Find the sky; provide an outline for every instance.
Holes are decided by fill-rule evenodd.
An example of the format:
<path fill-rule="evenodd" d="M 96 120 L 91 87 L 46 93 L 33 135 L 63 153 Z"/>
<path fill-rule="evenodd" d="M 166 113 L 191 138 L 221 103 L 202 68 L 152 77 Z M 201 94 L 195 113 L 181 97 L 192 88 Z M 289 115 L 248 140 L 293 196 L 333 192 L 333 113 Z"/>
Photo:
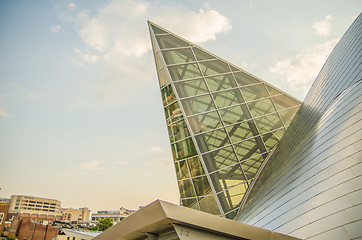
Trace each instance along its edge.
<path fill-rule="evenodd" d="M 1 0 L 0 8 L 0 197 L 9 198 L 14 194 L 26 195 L 56 199 L 62 201 L 62 207 L 82 208 L 89 207 L 92 211 L 117 209 L 121 207 L 136 209 L 158 199 L 178 204 L 179 196 L 176 177 L 158 83 L 147 24 L 149 20 L 185 38 L 294 96 L 302 101 L 332 49 L 362 9 L 362 2 L 358 0 L 230 0 L 224 1 L 208 0 L 104 0 L 55 0 L 51 1 Z"/>

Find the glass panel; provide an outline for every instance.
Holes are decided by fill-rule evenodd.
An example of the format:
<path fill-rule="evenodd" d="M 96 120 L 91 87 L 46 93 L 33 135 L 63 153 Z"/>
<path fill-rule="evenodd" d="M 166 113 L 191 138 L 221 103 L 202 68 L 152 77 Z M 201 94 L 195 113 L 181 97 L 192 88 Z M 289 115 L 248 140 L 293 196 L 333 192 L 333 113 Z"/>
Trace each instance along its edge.
<path fill-rule="evenodd" d="M 235 72 L 234 75 L 239 86 L 244 86 L 257 83 L 259 83 L 261 82 L 251 76 L 243 72 Z"/>
<path fill-rule="evenodd" d="M 178 181 L 178 182 L 181 198 L 187 198 L 196 197 L 196 195 L 193 188 L 192 181 L 189 179 L 185 180 Z"/>
<path fill-rule="evenodd" d="M 215 93 L 213 93 L 213 96 L 215 100 L 216 105 L 220 108 L 234 105 L 242 103 L 243 101 L 242 97 L 238 89 L 232 89 L 234 90 L 229 90 L 221 92 Z"/>
<path fill-rule="evenodd" d="M 189 138 L 173 144 L 172 145 L 171 144 L 172 148 L 173 157 L 175 161 L 179 160 L 196 155 L 197 155 L 197 153 L 193 142 L 191 138 Z"/>
<path fill-rule="evenodd" d="M 220 119 L 217 112 L 215 111 L 213 112 L 212 112 L 195 116 L 191 117 L 189 117 L 189 122 L 192 130 L 195 134 L 214 129 L 222 126 L 221 125 Z"/>
<path fill-rule="evenodd" d="M 283 126 L 281 121 L 278 115 L 276 114 L 272 114 L 256 119 L 255 120 L 255 121 L 258 127 L 260 134 L 263 134 L 279 128 Z"/>
<path fill-rule="evenodd" d="M 161 90 L 161 93 L 163 101 L 164 106 L 168 105 L 170 103 L 175 101 L 176 99 L 176 98 L 172 89 L 171 85 L 169 85 L 167 86 Z"/>
<path fill-rule="evenodd" d="M 248 179 L 250 179 L 254 178 L 259 168 L 263 162 L 264 161 L 264 157 L 261 155 L 260 155 L 253 158 L 249 159 L 242 163 L 242 166 Z"/>
<path fill-rule="evenodd" d="M 182 115 L 181 109 L 178 104 L 179 103 L 175 102 L 174 103 L 166 107 L 165 110 L 167 124 L 169 124 L 178 120 L 184 117 Z"/>
<path fill-rule="evenodd" d="M 264 84 L 255 84 L 257 85 L 253 85 L 245 87 L 240 88 L 246 101 L 253 101 L 253 100 L 262 98 L 269 97 L 269 95 L 264 86 Z"/>
<path fill-rule="evenodd" d="M 209 183 L 206 176 L 202 176 L 202 177 L 193 178 L 192 180 L 196 191 L 197 196 L 211 195 L 212 193 L 212 191 Z"/>
<path fill-rule="evenodd" d="M 200 210 L 197 203 L 197 198 L 192 198 L 190 199 L 183 199 L 182 202 L 182 206 L 188 207 L 194 209 Z"/>
<path fill-rule="evenodd" d="M 247 189 L 247 185 L 246 183 L 242 183 L 224 192 L 218 194 L 218 197 L 221 204 L 225 212 L 231 211 L 233 209 L 240 206 L 242 199 Z"/>
<path fill-rule="evenodd" d="M 175 167 L 176 171 L 177 179 L 180 180 L 187 178 L 190 178 L 190 176 L 187 164 L 186 165 L 186 161 L 180 161 L 175 163 Z"/>
<path fill-rule="evenodd" d="M 174 66 L 169 66 L 168 68 L 171 76 L 174 81 L 183 80 L 201 77 L 201 73 L 197 65 L 198 64 L 193 64 L 189 63 L 191 64 L 186 64 Z"/>
<path fill-rule="evenodd" d="M 244 120 L 248 117 L 246 116 L 251 114 L 248 112 L 247 106 L 244 104 L 233 107 L 232 107 L 225 109 L 219 110 L 220 114 L 221 115 L 224 122 L 227 125 L 239 122 Z"/>
<path fill-rule="evenodd" d="M 234 165 L 227 168 L 221 170 L 210 175 L 210 177 L 217 192 L 220 192 L 237 185 L 242 183 L 246 181 L 246 179 L 244 175 L 240 164 L 239 163 Z"/>
<path fill-rule="evenodd" d="M 241 70 L 231 65 L 229 65 L 232 71 L 237 72 Z"/>
<path fill-rule="evenodd" d="M 231 212 L 226 214 L 226 218 L 229 219 L 234 219 L 237 213 L 239 208 L 237 208 L 237 209 Z"/>
<path fill-rule="evenodd" d="M 281 137 L 280 139 L 278 135 L 274 135 L 273 133 L 269 133 L 264 135 L 263 134 L 263 138 L 266 148 L 268 149 L 266 150 L 271 150 L 279 141 L 280 143 Z"/>
<path fill-rule="evenodd" d="M 173 48 L 188 47 L 189 45 L 188 43 L 172 35 L 168 34 L 169 35 L 160 35 L 156 36 L 156 38 L 161 49 Z"/>
<path fill-rule="evenodd" d="M 234 143 L 237 142 L 253 137 L 253 135 L 250 126 L 251 124 L 255 124 L 251 121 L 247 121 L 245 122 L 239 123 L 232 126 L 226 128 L 227 132 L 228 132 L 232 142 Z"/>
<path fill-rule="evenodd" d="M 157 70 L 160 70 L 164 65 L 163 60 L 162 62 L 162 58 L 160 52 L 158 52 L 155 54 L 155 58 L 156 66 Z"/>
<path fill-rule="evenodd" d="M 248 103 L 249 108 L 253 117 L 255 117 L 263 115 L 274 112 L 276 112 L 276 110 L 271 101 L 270 98 L 266 98 L 268 99 L 263 99 Z"/>
<path fill-rule="evenodd" d="M 262 148 L 264 148 L 263 142 L 262 144 L 261 139 L 257 142 L 255 138 L 254 138 L 234 145 L 235 149 L 240 160 L 242 161 L 255 156 L 261 154 L 260 148 L 264 149 Z"/>
<path fill-rule="evenodd" d="M 199 62 L 199 63 L 201 70 L 205 76 L 217 75 L 218 74 L 230 72 L 230 70 L 228 66 L 225 62 L 223 62 L 220 60 L 211 60 L 213 61 Z"/>
<path fill-rule="evenodd" d="M 201 209 L 201 211 L 216 215 L 220 215 L 220 212 L 218 206 L 214 197 L 212 196 L 207 196 L 198 199 Z"/>
<path fill-rule="evenodd" d="M 195 60 L 195 59 L 192 52 L 190 48 L 181 48 L 183 49 L 167 50 L 163 50 L 162 53 L 164 57 L 165 61 L 167 65 L 172 64 L 185 63 L 190 62 L 194 62 Z"/>
<path fill-rule="evenodd" d="M 199 176 L 200 175 L 204 175 L 205 173 L 201 163 L 199 157 L 196 157 L 188 159 L 187 160 L 189 167 L 191 175 L 191 177 Z"/>
<path fill-rule="evenodd" d="M 270 86 L 266 85 L 266 87 L 268 90 L 271 96 L 280 94 L 282 93 L 278 90 L 277 90 L 274 88 Z"/>
<path fill-rule="evenodd" d="M 175 86 L 178 94 L 180 98 L 183 98 L 203 94 L 208 92 L 208 90 L 205 83 L 203 79 L 195 79 L 193 80 L 192 80 L 184 82 L 175 82 Z"/>
<path fill-rule="evenodd" d="M 184 120 L 181 120 L 176 123 L 170 124 L 168 127 L 169 134 L 171 143 L 185 138 L 190 136 L 187 126 Z"/>
<path fill-rule="evenodd" d="M 156 43 L 156 39 L 152 36 L 151 35 L 151 40 L 152 46 L 154 53 L 158 52 L 159 50 L 159 48 L 157 44 Z"/>
<path fill-rule="evenodd" d="M 287 96 L 283 95 L 279 95 L 279 96 L 272 97 L 273 100 L 275 104 L 277 109 L 279 110 L 283 110 L 283 109 L 299 105 L 298 102 L 291 98 Z"/>
<path fill-rule="evenodd" d="M 212 100 L 210 95 L 203 95 L 205 96 L 201 96 L 187 99 L 181 100 L 183 106 L 187 116 L 191 115 L 205 112 L 215 110 L 215 107 Z"/>
<path fill-rule="evenodd" d="M 153 29 L 154 34 L 161 34 L 168 33 L 164 31 L 157 27 L 153 25 L 151 25 L 152 31 Z"/>
<path fill-rule="evenodd" d="M 210 77 L 206 77 L 205 79 L 207 83 L 209 88 L 212 92 L 221 90 L 226 89 L 232 88 L 237 86 L 234 79 L 231 74 L 226 74 L 217 76 Z"/>
<path fill-rule="evenodd" d="M 296 107 L 283 111 L 279 112 L 279 114 L 281 117 L 286 127 L 287 126 L 291 123 L 291 122 L 295 115 L 299 109 L 299 105 L 298 107 Z"/>
<path fill-rule="evenodd" d="M 238 161 L 232 147 L 227 147 L 225 148 L 216 150 L 210 153 L 205 154 L 202 156 L 204 160 L 204 162 L 209 172 L 213 172 L 218 170 L 229 166 L 238 163 Z"/>
<path fill-rule="evenodd" d="M 215 59 L 215 57 L 196 47 L 193 47 L 193 50 L 196 56 L 197 60 L 201 61 L 202 60 Z"/>
<path fill-rule="evenodd" d="M 163 70 L 158 71 L 158 76 L 160 87 L 161 88 L 169 84 L 170 84 L 170 79 L 167 72 L 166 68 L 161 69 Z"/>
<path fill-rule="evenodd" d="M 205 152 L 213 150 L 217 148 L 220 148 L 226 145 L 230 144 L 229 140 L 224 129 L 220 129 L 211 132 L 207 132 L 202 134 L 195 137 L 201 152 Z"/>

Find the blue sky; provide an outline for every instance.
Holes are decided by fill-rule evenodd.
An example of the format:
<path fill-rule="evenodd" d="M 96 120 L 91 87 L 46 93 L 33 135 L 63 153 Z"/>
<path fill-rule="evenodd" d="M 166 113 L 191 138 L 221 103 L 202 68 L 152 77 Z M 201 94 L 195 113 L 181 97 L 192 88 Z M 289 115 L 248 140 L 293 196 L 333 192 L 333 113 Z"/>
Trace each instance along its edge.
<path fill-rule="evenodd" d="M 159 1 L 113 0 L 102 1 L 88 0 L 20 1 L 2 0 L 0 6 L 0 197 L 9 197 L 13 194 L 20 194 L 54 198 L 62 201 L 62 207 L 90 207 L 92 211 L 114 209 L 121 207 L 136 209 L 158 198 L 178 204 L 179 197 L 162 105 L 146 21 L 150 20 L 189 40 L 302 100 L 333 47 L 361 10 L 362 2 L 357 0 L 337 1 L 326 0 L 316 1 L 265 0 L 193 1 Z"/>

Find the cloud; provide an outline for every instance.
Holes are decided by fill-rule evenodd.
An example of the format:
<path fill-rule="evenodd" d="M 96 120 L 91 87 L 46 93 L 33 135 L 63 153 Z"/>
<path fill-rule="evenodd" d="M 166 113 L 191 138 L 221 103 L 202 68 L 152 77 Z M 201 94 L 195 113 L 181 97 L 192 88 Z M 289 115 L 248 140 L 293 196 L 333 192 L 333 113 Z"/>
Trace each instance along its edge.
<path fill-rule="evenodd" d="M 173 161 L 172 159 L 166 158 L 155 158 L 145 163 L 145 165 L 152 166 L 159 165 L 157 166 L 172 165 Z"/>
<path fill-rule="evenodd" d="M 249 9 L 253 10 L 257 8 L 257 2 L 253 0 L 251 0 L 251 2 L 250 0 L 248 4 L 249 8 Z"/>
<path fill-rule="evenodd" d="M 270 67 L 269 71 L 280 76 L 281 81 L 289 85 L 292 90 L 298 91 L 306 93 L 317 76 L 322 67 L 333 48 L 340 39 L 332 39 L 309 50 L 304 53 L 297 54 L 296 56 L 275 62 L 274 66 Z"/>
<path fill-rule="evenodd" d="M 0 117 L 9 118 L 10 118 L 10 116 L 4 109 L 1 105 L 2 105 L 1 103 L 5 97 L 5 94 L 1 94 L 0 92 Z"/>
<path fill-rule="evenodd" d="M 331 25 L 330 21 L 332 20 L 332 16 L 330 15 L 326 15 L 325 19 L 321 21 L 317 22 L 316 21 L 313 25 L 313 29 L 314 28 L 317 35 L 326 37 L 329 36 L 330 32 Z"/>
<path fill-rule="evenodd" d="M 197 11 L 193 11 L 181 6 L 172 6 L 156 4 L 143 1 L 127 0 L 114 0 L 98 10 L 96 15 L 88 10 L 81 10 L 74 17 L 69 17 L 69 12 L 62 14 L 67 16 L 66 20 L 71 20 L 75 25 L 81 39 L 84 43 L 84 47 L 75 46 L 74 50 L 75 54 L 73 61 L 76 65 L 84 66 L 96 63 L 102 71 L 101 78 L 95 81 L 87 80 L 88 84 L 82 82 L 84 90 L 104 104 L 120 104 L 125 97 L 123 93 L 128 92 L 137 87 L 150 83 L 155 77 L 154 65 L 151 53 L 151 46 L 147 24 L 148 19 L 190 40 L 198 43 L 216 39 L 216 35 L 229 31 L 231 26 L 227 17 L 223 16 L 217 11 L 205 5 Z"/>
<path fill-rule="evenodd" d="M 115 164 L 118 165 L 125 165 L 129 164 L 129 161 L 126 161 L 122 160 L 120 161 L 116 161 Z"/>
<path fill-rule="evenodd" d="M 161 152 L 165 150 L 161 147 L 157 146 L 157 147 L 148 148 L 147 150 L 149 151 L 156 152 Z"/>
<path fill-rule="evenodd" d="M 83 162 L 79 163 L 79 165 L 78 166 L 83 169 L 88 170 L 99 170 L 101 169 L 100 164 L 104 162 L 102 161 L 93 161 L 89 162 Z"/>
<path fill-rule="evenodd" d="M 57 33 L 63 28 L 59 25 L 51 25 L 50 27 L 50 31 L 53 33 Z"/>
<path fill-rule="evenodd" d="M 74 3 L 69 3 L 67 6 L 68 9 L 72 11 L 74 11 L 76 8 L 76 4 Z"/>

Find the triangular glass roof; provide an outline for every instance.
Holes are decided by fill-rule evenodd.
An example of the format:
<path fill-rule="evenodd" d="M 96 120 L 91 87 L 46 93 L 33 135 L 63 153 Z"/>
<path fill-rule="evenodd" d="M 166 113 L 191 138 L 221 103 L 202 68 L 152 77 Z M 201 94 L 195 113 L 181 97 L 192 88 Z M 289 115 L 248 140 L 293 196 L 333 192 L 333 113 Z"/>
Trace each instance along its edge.
<path fill-rule="evenodd" d="M 299 108 L 301 102 L 271 85 L 184 39 L 153 23 L 149 22 L 149 26 L 152 44 L 169 134 L 181 199 L 181 205 L 229 218 L 233 218 L 239 209 L 244 195 L 263 162 L 282 137 L 292 119 Z"/>

